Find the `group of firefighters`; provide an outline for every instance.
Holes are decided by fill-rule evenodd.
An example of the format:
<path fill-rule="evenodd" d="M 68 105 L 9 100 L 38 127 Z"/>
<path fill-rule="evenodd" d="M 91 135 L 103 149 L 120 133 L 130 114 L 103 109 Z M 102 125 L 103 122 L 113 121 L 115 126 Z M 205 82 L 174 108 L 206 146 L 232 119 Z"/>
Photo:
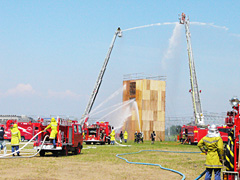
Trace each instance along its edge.
<path fill-rule="evenodd" d="M 19 145 L 19 144 L 21 141 L 21 133 L 18 128 L 18 126 L 15 122 L 10 129 L 11 131 L 11 142 L 12 156 L 15 156 L 14 152 L 17 151 L 17 156 L 20 156 Z M 58 132 L 57 129 L 57 123 L 54 117 L 52 118 L 51 119 L 51 123 L 44 129 L 44 133 L 47 129 L 51 128 L 51 131 L 49 139 L 51 140 L 54 146 L 54 148 L 56 148 L 56 144 L 55 139 Z M 0 149 L 3 150 L 4 148 L 4 153 L 5 155 L 7 151 L 6 147 L 6 144 L 4 140 L 4 136 L 5 132 L 3 127 L 0 127 Z"/>
<path fill-rule="evenodd" d="M 141 131 L 139 132 L 136 131 L 134 135 L 134 142 L 140 143 L 141 141 L 143 144 L 143 140 L 144 136 L 142 132 Z"/>
<path fill-rule="evenodd" d="M 124 138 L 124 142 L 127 143 L 128 135 L 127 131 L 123 132 L 125 133 L 123 134 L 122 130 L 119 135 L 120 139 L 120 142 L 121 144 Z M 115 130 L 112 130 L 111 134 L 110 132 L 110 144 L 113 145 L 115 144 Z"/>
<path fill-rule="evenodd" d="M 221 173 L 223 154 L 223 141 L 217 128 L 215 125 L 211 125 L 208 130 L 208 134 L 200 140 L 197 146 L 199 147 L 201 151 L 207 155 L 206 160 L 205 166 L 206 168 L 206 173 L 205 180 L 210 180 L 212 175 L 212 171 L 216 172 L 215 173 L 215 180 L 220 180 L 221 178 Z M 17 152 L 17 156 L 20 156 L 19 145 L 19 144 L 21 140 L 21 134 L 18 128 L 18 124 L 13 124 L 12 128 L 11 129 L 11 142 L 12 152 L 13 154 L 16 150 Z M 56 148 L 56 144 L 55 139 L 58 132 L 57 129 L 57 123 L 55 119 L 56 118 L 51 118 L 51 123 L 43 130 L 45 131 L 50 128 L 51 128 L 50 140 L 51 140 L 54 146 Z M 5 148 L 4 153 L 6 153 L 6 145 L 4 141 L 4 128 L 0 126 L 0 146 L 1 150 Z M 127 131 L 123 132 L 121 131 L 119 135 L 120 139 L 120 144 L 121 142 L 122 144 L 123 138 L 125 143 L 127 143 L 128 135 Z M 138 142 L 142 141 L 143 143 L 143 134 L 144 133 L 140 132 L 139 133 L 135 132 L 135 138 L 134 142 L 140 143 Z M 112 130 L 110 137 L 111 144 L 114 145 L 115 139 L 115 130 Z M 154 131 L 151 135 L 152 141 L 153 144 L 156 136 Z M 15 154 L 12 155 L 15 156 Z"/>

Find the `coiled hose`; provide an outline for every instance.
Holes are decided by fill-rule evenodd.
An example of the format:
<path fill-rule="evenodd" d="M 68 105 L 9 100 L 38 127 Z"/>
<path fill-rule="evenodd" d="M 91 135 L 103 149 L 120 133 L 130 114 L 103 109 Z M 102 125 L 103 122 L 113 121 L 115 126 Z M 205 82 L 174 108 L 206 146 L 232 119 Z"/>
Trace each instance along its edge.
<path fill-rule="evenodd" d="M 4 159 L 17 158 L 31 158 L 36 156 L 41 150 L 47 137 L 49 136 L 47 135 L 45 136 L 41 146 L 39 150 L 33 155 L 29 156 L 22 156 L 6 157 L 12 155 L 13 155 L 13 154 L 18 152 L 25 148 L 29 143 L 35 139 L 35 137 L 36 137 L 41 133 L 43 132 L 41 131 L 39 132 L 34 136 L 22 147 L 16 151 L 9 154 L 7 154 L 0 156 L 0 159 Z"/>
<path fill-rule="evenodd" d="M 182 180 L 186 180 L 184 179 L 186 178 L 184 174 L 178 171 L 172 169 L 166 168 L 162 166 L 159 164 L 148 163 L 134 162 L 128 161 L 126 158 L 120 157 L 124 155 L 135 154 L 146 151 L 164 152 L 167 153 L 197 153 L 201 154 L 198 152 L 188 152 L 172 151 L 156 150 L 141 150 L 137 152 L 128 153 L 118 154 L 115 156 L 123 160 L 124 160 L 128 163 L 133 164 L 146 165 L 157 166 L 164 170 L 167 170 L 178 174 L 182 176 Z M 206 169 L 203 173 L 198 176 L 195 180 L 197 180 L 201 178 L 206 172 Z"/>

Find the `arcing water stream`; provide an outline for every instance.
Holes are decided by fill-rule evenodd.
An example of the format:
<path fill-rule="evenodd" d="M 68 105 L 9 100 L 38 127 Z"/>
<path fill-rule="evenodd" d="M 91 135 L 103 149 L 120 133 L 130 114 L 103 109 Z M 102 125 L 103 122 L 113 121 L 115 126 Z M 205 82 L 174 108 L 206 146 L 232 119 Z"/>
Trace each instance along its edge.
<path fill-rule="evenodd" d="M 140 122 L 139 113 L 138 106 L 136 101 L 134 101 L 133 104 L 134 108 L 136 112 L 137 120 L 138 118 L 139 131 L 141 131 Z"/>
<path fill-rule="evenodd" d="M 123 90 L 127 87 L 125 86 L 124 86 L 120 88 L 111 95 L 105 100 L 101 103 L 94 109 L 92 110 L 90 114 L 91 114 L 101 107 L 106 103 L 118 95 L 123 92 Z"/>
<path fill-rule="evenodd" d="M 155 26 L 171 25 L 175 25 L 180 23 L 178 22 L 167 22 L 163 23 L 158 23 L 146 25 L 136 27 L 130 28 L 123 30 L 122 31 L 122 32 L 127 31 L 138 29 L 150 27 Z M 190 22 L 190 24 L 195 25 L 206 26 L 210 26 L 216 28 L 220 28 L 226 30 L 228 30 L 228 28 L 224 26 L 218 26 L 213 24 L 215 23 L 211 23 L 195 22 Z"/>
<path fill-rule="evenodd" d="M 116 130 L 120 130 L 123 126 L 127 119 L 131 116 L 132 116 L 133 109 L 133 107 L 135 112 L 137 112 L 139 111 L 134 109 L 137 107 L 135 99 L 130 99 L 132 100 L 125 101 L 104 109 L 98 112 L 95 112 L 92 116 L 90 113 L 90 118 L 92 118 L 88 121 L 91 123 L 95 123 L 97 121 L 106 121 L 110 123 L 114 128 Z M 139 117 L 137 113 L 136 115 L 138 117 Z M 101 114 L 102 112 L 102 116 Z M 96 116 L 97 115 L 99 116 Z M 98 118 L 99 117 L 101 118 Z M 139 123 L 139 120 L 138 121 Z"/>
<path fill-rule="evenodd" d="M 139 113 L 137 103 L 136 101 L 132 100 L 127 101 L 116 104 L 101 110 L 97 112 L 98 109 L 118 95 L 122 93 L 122 92 L 125 87 L 122 87 L 116 91 L 110 96 L 100 104 L 89 114 L 90 118 L 98 115 L 102 118 L 97 118 L 97 121 L 107 121 L 117 129 L 122 127 L 127 118 L 131 116 L 133 112 L 133 108 L 134 108 L 136 113 L 136 117 L 138 121 L 138 127 L 140 131 L 141 129 L 140 125 L 141 126 L 139 117 Z M 164 64 L 165 59 L 171 58 L 171 55 L 175 53 L 176 45 L 177 38 L 176 38 L 179 33 L 180 29 L 179 22 L 167 22 L 163 23 L 158 23 L 146 25 L 130 28 L 121 31 L 123 32 L 144 28 L 155 26 L 175 25 L 175 28 L 171 37 L 169 40 L 169 46 L 166 53 L 165 54 L 162 60 Z M 226 30 L 228 30 L 228 28 L 224 26 L 217 26 L 212 23 L 191 22 L 191 24 L 195 25 L 206 26 L 210 26 L 216 28 L 220 28 Z M 99 115 L 104 112 L 108 112 L 103 115 Z"/>
<path fill-rule="evenodd" d="M 158 23 L 152 24 L 141 26 L 136 27 L 123 30 L 122 31 L 122 32 L 132 30 L 143 28 L 145 28 L 155 26 L 170 25 L 174 25 L 179 23 L 177 22 L 168 22 L 164 23 Z"/>

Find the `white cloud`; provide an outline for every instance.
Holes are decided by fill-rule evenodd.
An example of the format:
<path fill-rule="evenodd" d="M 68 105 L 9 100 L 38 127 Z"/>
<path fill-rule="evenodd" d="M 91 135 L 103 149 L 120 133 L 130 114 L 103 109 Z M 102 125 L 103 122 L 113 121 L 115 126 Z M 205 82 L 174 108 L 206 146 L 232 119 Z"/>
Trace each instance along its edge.
<path fill-rule="evenodd" d="M 49 97 L 58 98 L 78 98 L 76 99 L 80 98 L 80 95 L 69 90 L 64 91 L 60 92 L 52 91 L 53 90 L 48 90 L 48 95 Z"/>
<path fill-rule="evenodd" d="M 6 93 L 1 94 L 4 96 L 5 96 L 24 95 L 32 95 L 36 93 L 36 92 L 30 84 L 21 84 L 23 83 L 17 85 L 17 86 L 6 91 Z"/>

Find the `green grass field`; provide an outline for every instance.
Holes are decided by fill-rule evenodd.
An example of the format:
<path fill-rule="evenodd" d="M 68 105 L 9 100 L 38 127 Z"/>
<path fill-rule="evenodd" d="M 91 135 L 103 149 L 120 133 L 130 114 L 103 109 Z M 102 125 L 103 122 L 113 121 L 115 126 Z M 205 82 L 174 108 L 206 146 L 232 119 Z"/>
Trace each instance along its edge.
<path fill-rule="evenodd" d="M 200 175 L 205 169 L 204 164 L 206 156 L 199 153 L 201 152 L 196 145 L 183 145 L 176 142 L 156 142 L 152 146 L 150 141 L 146 141 L 142 144 L 137 144 L 131 141 L 127 143 L 131 147 L 124 147 L 116 145 L 84 145 L 84 148 L 92 147 L 88 149 L 83 149 L 81 155 L 74 155 L 54 157 L 51 153 L 47 154 L 46 157 L 23 158 L 5 159 L 0 160 L 1 179 L 65 179 L 69 180 L 74 179 L 142 179 L 162 179 L 160 180 L 168 179 L 183 179 L 180 175 L 166 170 L 162 170 L 158 167 L 154 166 L 139 165 L 129 164 L 115 156 L 117 154 L 137 152 L 141 150 L 156 150 L 177 151 L 200 152 L 196 154 L 167 153 L 165 152 L 144 152 L 122 156 L 130 161 L 137 162 L 150 163 L 159 164 L 166 168 L 173 169 L 182 173 L 186 176 L 186 179 L 194 179 Z M 8 145 L 8 150 L 10 150 L 10 145 Z M 27 147 L 30 149 L 32 145 Z M 23 156 L 24 151 L 22 151 Z"/>

